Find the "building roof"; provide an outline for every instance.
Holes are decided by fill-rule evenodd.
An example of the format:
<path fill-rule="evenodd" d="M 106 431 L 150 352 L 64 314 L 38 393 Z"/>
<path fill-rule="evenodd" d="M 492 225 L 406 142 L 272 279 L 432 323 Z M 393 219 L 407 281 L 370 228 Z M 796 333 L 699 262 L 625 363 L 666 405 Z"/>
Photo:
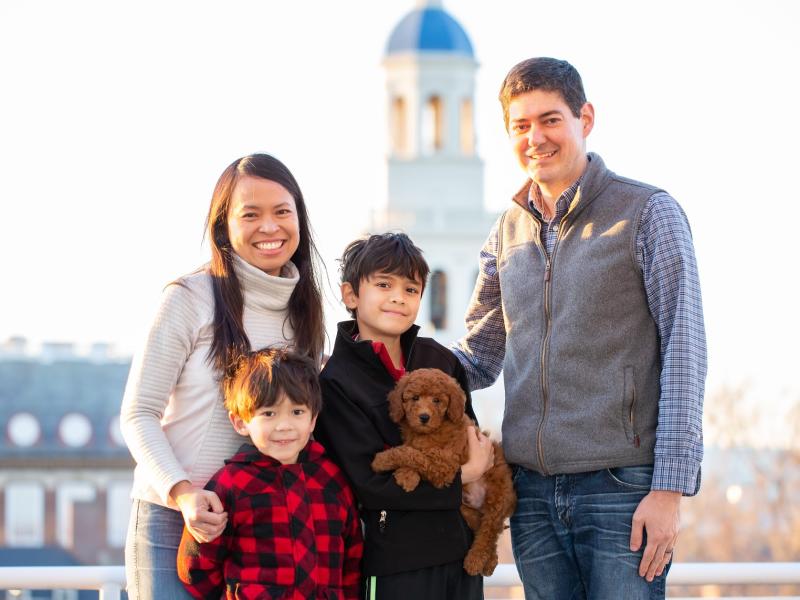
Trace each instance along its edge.
<path fill-rule="evenodd" d="M 432 6 L 426 6 L 414 10 L 405 16 L 398 24 L 390 35 L 386 51 L 387 55 L 410 52 L 423 53 L 431 52 L 456 54 L 474 58 L 474 53 L 472 45 L 465 31 L 457 21 L 440 7 Z"/>
<path fill-rule="evenodd" d="M 111 465 L 129 463 L 130 457 L 119 431 L 119 416 L 121 401 L 130 363 L 93 363 L 87 360 L 58 361 L 50 363 L 22 359 L 0 361 L 0 461 L 5 465 L 46 461 L 54 466 L 77 461 L 104 461 Z"/>

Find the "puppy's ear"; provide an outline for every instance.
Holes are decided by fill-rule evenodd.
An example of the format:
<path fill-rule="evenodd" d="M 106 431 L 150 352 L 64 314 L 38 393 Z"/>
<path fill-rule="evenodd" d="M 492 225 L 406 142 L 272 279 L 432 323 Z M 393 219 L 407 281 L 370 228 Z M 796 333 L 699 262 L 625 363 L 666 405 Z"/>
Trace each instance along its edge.
<path fill-rule="evenodd" d="M 453 379 L 448 386 L 448 391 L 449 401 L 447 411 L 447 415 L 453 422 L 458 423 L 462 421 L 465 411 L 466 396 L 459 384 Z"/>
<path fill-rule="evenodd" d="M 409 375 L 407 374 L 402 377 L 397 383 L 395 387 L 389 394 L 387 398 L 389 405 L 389 416 L 392 421 L 399 424 L 405 417 L 405 412 L 403 406 L 403 394 L 408 382 Z"/>

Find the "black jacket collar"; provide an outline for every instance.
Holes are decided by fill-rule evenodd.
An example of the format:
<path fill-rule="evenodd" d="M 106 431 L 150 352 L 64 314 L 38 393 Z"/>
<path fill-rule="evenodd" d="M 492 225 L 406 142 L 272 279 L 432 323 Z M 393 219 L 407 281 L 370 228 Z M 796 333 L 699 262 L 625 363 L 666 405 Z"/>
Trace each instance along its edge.
<path fill-rule="evenodd" d="M 338 334 L 335 342 L 334 353 L 348 353 L 371 366 L 376 366 L 385 371 L 384 367 L 375 353 L 372 346 L 371 340 L 363 340 L 355 341 L 354 337 L 358 334 L 358 326 L 356 320 L 350 320 L 337 323 Z M 420 328 L 416 323 L 401 335 L 401 345 L 406 365 L 410 363 L 415 342 Z"/>

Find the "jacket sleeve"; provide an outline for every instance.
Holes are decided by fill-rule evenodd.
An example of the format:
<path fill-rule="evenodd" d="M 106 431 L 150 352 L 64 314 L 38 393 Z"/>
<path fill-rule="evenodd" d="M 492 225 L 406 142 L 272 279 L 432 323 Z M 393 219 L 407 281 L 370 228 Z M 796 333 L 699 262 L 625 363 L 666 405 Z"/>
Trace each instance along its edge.
<path fill-rule="evenodd" d="M 361 525 L 356 508 L 356 503 L 352 492 L 348 487 L 344 487 L 345 498 L 344 502 L 347 512 L 345 527 L 345 552 L 343 570 L 343 587 L 346 600 L 359 600 L 361 570 L 360 566 L 363 553 L 363 538 Z"/>
<path fill-rule="evenodd" d="M 225 591 L 224 567 L 230 548 L 232 515 L 230 503 L 230 496 L 214 475 L 205 488 L 216 492 L 223 505 L 223 509 L 229 513 L 228 525 L 222 535 L 210 542 L 204 543 L 198 543 L 191 535 L 185 527 L 178 550 L 177 561 L 178 576 L 186 589 L 196 599 L 220 598 Z"/>
<path fill-rule="evenodd" d="M 449 510 L 458 509 L 461 503 L 461 482 L 459 473 L 451 485 L 439 490 L 423 480 L 413 492 L 405 492 L 395 481 L 392 473 L 375 473 L 371 467 L 375 454 L 385 449 L 383 438 L 365 413 L 347 397 L 336 382 L 325 378 L 320 378 L 324 406 L 315 429 L 315 437 L 323 444 L 350 481 L 361 504 L 368 510 Z"/>

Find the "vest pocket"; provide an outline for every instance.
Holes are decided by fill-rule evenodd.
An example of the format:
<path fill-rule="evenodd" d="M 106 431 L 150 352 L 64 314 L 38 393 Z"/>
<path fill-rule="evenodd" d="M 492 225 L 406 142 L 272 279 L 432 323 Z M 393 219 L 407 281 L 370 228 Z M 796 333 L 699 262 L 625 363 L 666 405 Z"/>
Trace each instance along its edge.
<path fill-rule="evenodd" d="M 628 442 L 634 446 L 639 448 L 640 440 L 636 427 L 636 395 L 634 375 L 634 368 L 630 366 L 624 368 L 624 385 L 623 392 L 622 413 L 621 417 L 623 426 Z"/>

